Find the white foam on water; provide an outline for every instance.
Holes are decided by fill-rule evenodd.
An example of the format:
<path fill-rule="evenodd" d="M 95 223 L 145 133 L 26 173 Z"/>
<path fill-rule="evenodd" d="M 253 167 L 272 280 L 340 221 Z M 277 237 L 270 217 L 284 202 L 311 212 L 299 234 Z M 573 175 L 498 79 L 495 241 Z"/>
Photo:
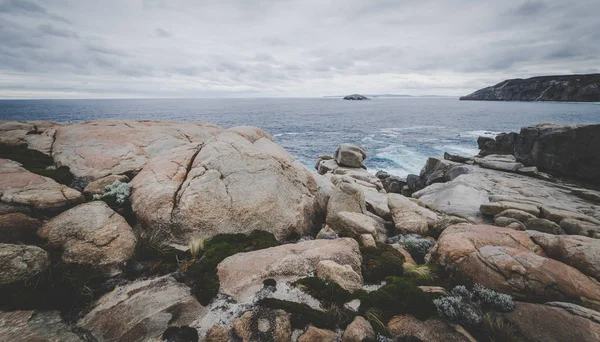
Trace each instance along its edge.
<path fill-rule="evenodd" d="M 471 157 L 476 155 L 479 153 L 479 149 L 472 147 L 457 145 L 440 145 L 432 147 L 435 149 L 443 152 L 447 152 L 453 154 L 457 154 L 461 156 L 467 157 Z"/>
<path fill-rule="evenodd" d="M 469 136 L 474 137 L 476 138 L 481 136 L 486 137 L 494 138 L 499 134 L 504 132 L 497 132 L 486 130 L 476 130 L 474 131 L 469 131 L 461 134 L 461 136 Z"/>
<path fill-rule="evenodd" d="M 405 177 L 409 174 L 418 174 L 425 163 L 428 157 L 408 148 L 404 145 L 400 144 L 393 144 L 386 147 L 375 150 L 375 157 L 377 158 L 390 160 L 399 167 L 373 167 L 377 170 L 382 170 L 394 175 Z"/>

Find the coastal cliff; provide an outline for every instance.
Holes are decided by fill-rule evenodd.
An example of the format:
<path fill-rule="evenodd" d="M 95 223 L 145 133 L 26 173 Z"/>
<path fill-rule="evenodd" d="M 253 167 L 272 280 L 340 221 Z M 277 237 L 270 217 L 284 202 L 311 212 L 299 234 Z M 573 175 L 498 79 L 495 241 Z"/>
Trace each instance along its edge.
<path fill-rule="evenodd" d="M 575 102 L 600 102 L 600 74 L 588 74 L 582 75 L 544 76 L 525 79 L 512 79 L 506 80 L 495 85 L 478 90 L 471 94 L 461 97 L 460 100 L 494 101 L 552 101 Z"/>
<path fill-rule="evenodd" d="M 0 121 L 0 323 L 0 341 L 279 341 L 340 341 L 407 340 L 440 341 L 490 341 L 499 336 L 505 340 L 596 341 L 600 328 L 600 192 L 560 181 L 552 176 L 569 174 L 592 183 L 598 176 L 597 152 L 589 141 L 598 135 L 599 125 L 540 125 L 480 142 L 482 153 L 473 157 L 446 155 L 445 159 L 429 158 L 420 173 L 404 179 L 381 172 L 374 174 L 364 166 L 370 151 L 344 142 L 330 155 L 318 156 L 314 171 L 297 161 L 266 132 L 256 127 L 223 128 L 212 124 L 151 121 L 102 120 L 71 124 L 42 121 Z"/>

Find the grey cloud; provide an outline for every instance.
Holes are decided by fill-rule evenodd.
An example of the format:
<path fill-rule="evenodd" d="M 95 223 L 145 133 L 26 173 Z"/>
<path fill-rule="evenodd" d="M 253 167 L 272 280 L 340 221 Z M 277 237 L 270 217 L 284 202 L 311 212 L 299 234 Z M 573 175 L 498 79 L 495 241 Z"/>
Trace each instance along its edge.
<path fill-rule="evenodd" d="M 514 9 L 512 12 L 517 15 L 530 16 L 535 15 L 547 8 L 547 5 L 541 0 L 527 0 L 522 4 Z"/>
<path fill-rule="evenodd" d="M 0 0 L 0 79 L 10 78 L 12 83 L 2 84 L 1 98 L 27 89 L 40 93 L 80 91 L 99 96 L 113 96 L 120 93 L 136 96 L 239 96 L 245 94 L 260 96 L 318 96 L 349 91 L 358 83 L 367 92 L 415 93 L 459 95 L 507 78 L 544 74 L 594 71 L 600 64 L 600 23 L 596 17 L 600 9 L 600 0 L 583 0 L 567 5 L 562 0 L 484 2 L 473 0 L 442 1 L 376 0 L 367 3 L 359 0 L 305 1 L 185 0 L 170 1 L 146 0 L 125 6 L 118 2 L 57 1 Z"/>
<path fill-rule="evenodd" d="M 71 22 L 67 19 L 61 16 L 48 12 L 45 8 L 38 4 L 34 2 L 26 0 L 3 0 L 0 4 L 0 13 L 6 13 L 15 15 L 19 14 L 31 16 L 44 16 L 56 21 L 61 21 L 70 24 Z"/>
<path fill-rule="evenodd" d="M 63 29 L 57 28 L 50 24 L 49 24 L 38 25 L 37 30 L 45 34 L 66 38 L 77 38 L 80 36 L 75 32 L 67 29 Z"/>
<path fill-rule="evenodd" d="M 167 38 L 172 36 L 173 34 L 170 32 L 166 30 L 159 27 L 154 30 L 154 32 L 155 36 L 163 38 Z"/>

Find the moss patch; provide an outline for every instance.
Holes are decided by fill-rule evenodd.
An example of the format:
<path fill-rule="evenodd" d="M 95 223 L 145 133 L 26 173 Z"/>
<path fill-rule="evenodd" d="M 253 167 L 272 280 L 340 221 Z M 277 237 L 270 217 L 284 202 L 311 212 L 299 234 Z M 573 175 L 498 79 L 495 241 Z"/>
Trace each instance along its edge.
<path fill-rule="evenodd" d="M 403 255 L 388 244 L 381 243 L 374 247 L 361 247 L 360 250 L 363 258 L 362 265 L 362 273 L 365 283 L 369 283 L 374 284 L 379 283 L 389 276 L 402 276 L 403 272 L 403 264 L 405 260 Z"/>
<path fill-rule="evenodd" d="M 22 164 L 24 168 L 31 172 L 53 179 L 57 182 L 62 184 L 69 185 L 72 183 L 74 178 L 68 167 L 64 166 L 54 169 L 46 169 L 49 167 L 54 166 L 53 158 L 38 151 L 28 149 L 27 143 L 16 146 L 12 146 L 4 144 L 0 144 L 0 158 L 13 160 Z"/>
<path fill-rule="evenodd" d="M 203 253 L 200 259 L 187 266 L 185 270 L 185 280 L 192 289 L 192 291 L 202 305 L 208 305 L 218 292 L 220 284 L 216 273 L 218 264 L 226 258 L 237 253 L 262 249 L 280 245 L 272 234 L 264 231 L 254 230 L 249 235 L 239 234 L 220 234 L 215 236 L 206 242 Z"/>
<path fill-rule="evenodd" d="M 436 309 L 432 301 L 437 296 L 426 293 L 411 281 L 401 277 L 388 277 L 386 280 L 387 284 L 378 290 L 366 294 L 361 297 L 361 305 L 358 311 L 364 314 L 370 311 L 374 311 L 379 312 L 383 322 L 387 322 L 394 316 L 400 314 L 410 314 L 421 320 L 424 320 L 436 314 Z"/>
<path fill-rule="evenodd" d="M 340 287 L 337 283 L 323 280 L 323 279 L 315 277 L 306 277 L 308 278 L 303 278 L 293 283 L 292 285 L 307 293 L 318 300 L 326 307 L 333 305 L 343 306 L 343 304 L 348 302 L 355 298 L 350 292 Z"/>

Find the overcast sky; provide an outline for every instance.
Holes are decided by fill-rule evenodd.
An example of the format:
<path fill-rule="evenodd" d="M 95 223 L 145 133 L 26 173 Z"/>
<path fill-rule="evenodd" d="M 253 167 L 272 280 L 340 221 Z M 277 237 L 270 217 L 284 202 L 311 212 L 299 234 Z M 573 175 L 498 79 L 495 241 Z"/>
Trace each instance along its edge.
<path fill-rule="evenodd" d="M 298 97 L 366 93 L 463 95 L 508 78 L 555 74 L 600 72 L 600 0 L 486 0 L 287 0 L 190 0 L 186 1 L 162 0 L 0 0 L 0 98 L 233 97 Z"/>

